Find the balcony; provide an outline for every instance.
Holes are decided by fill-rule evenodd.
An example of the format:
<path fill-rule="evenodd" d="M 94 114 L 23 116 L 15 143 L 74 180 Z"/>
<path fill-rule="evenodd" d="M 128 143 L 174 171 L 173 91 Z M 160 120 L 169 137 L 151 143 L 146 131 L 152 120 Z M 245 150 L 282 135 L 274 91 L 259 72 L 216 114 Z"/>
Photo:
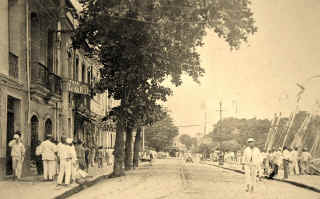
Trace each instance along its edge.
<path fill-rule="evenodd" d="M 19 58 L 15 55 L 11 53 L 9 53 L 9 76 L 15 79 L 18 79 L 19 77 L 18 59 Z"/>
<path fill-rule="evenodd" d="M 62 79 L 58 76 L 48 71 L 47 67 L 46 67 L 40 63 L 36 62 L 35 61 L 32 65 L 31 72 L 31 88 L 34 92 L 38 93 L 44 97 L 50 95 L 57 95 L 61 96 L 62 92 Z"/>

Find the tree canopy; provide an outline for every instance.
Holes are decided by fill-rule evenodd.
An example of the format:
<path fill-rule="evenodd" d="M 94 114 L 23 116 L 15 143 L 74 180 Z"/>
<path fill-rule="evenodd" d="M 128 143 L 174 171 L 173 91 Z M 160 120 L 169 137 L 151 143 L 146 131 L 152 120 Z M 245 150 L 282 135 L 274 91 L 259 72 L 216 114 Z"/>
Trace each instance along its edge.
<path fill-rule="evenodd" d="M 178 129 L 174 124 L 172 119 L 170 115 L 166 115 L 166 117 L 160 121 L 159 121 L 155 123 L 151 126 L 147 126 L 145 129 L 145 145 L 152 148 L 156 149 L 156 151 L 164 151 L 169 147 L 173 145 L 174 138 L 179 134 Z"/>
<path fill-rule="evenodd" d="M 222 142 L 222 147 L 226 150 L 232 150 L 240 147 L 237 145 L 246 145 L 248 137 L 254 137 L 259 148 L 263 149 L 271 123 L 268 119 L 263 120 L 254 118 L 250 119 L 226 118 L 217 123 L 214 127 L 213 131 L 209 134 L 213 141 L 214 142 Z M 220 124 L 221 126 L 221 132 L 220 129 Z"/>
<path fill-rule="evenodd" d="M 194 143 L 195 141 L 192 137 L 186 134 L 184 134 L 180 136 L 179 139 L 181 143 L 185 145 L 187 149 L 190 149 Z"/>

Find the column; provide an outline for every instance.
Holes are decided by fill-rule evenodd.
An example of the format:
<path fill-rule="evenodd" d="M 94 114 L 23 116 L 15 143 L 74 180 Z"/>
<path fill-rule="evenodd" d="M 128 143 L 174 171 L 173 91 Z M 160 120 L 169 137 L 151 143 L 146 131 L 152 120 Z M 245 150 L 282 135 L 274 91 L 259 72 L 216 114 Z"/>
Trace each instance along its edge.
<path fill-rule="evenodd" d="M 8 13 L 9 9 L 8 4 L 8 0 L 3 0 L 1 1 L 0 2 L 0 25 L 1 23 L 0 33 L 0 73 L 7 75 L 9 75 L 9 24 Z"/>

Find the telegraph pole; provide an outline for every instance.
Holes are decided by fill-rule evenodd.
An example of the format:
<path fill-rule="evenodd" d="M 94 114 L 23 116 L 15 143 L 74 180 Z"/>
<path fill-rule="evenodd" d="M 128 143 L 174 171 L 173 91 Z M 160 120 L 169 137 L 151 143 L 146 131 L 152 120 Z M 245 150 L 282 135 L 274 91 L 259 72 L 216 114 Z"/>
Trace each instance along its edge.
<path fill-rule="evenodd" d="M 219 126 L 220 134 L 222 133 L 222 113 L 224 110 L 222 108 L 222 101 L 220 101 L 219 104 L 219 109 L 217 110 L 219 113 L 220 118 L 220 122 Z M 223 165 L 223 162 L 224 156 L 221 149 L 222 148 L 221 145 L 222 145 L 220 140 L 220 149 L 219 147 L 220 154 L 219 161 L 219 165 Z"/>
<path fill-rule="evenodd" d="M 222 103 L 220 100 L 219 105 L 219 110 L 216 110 L 219 112 L 220 126 L 219 124 L 220 132 L 221 134 L 222 130 L 222 113 L 224 110 L 222 108 Z"/>

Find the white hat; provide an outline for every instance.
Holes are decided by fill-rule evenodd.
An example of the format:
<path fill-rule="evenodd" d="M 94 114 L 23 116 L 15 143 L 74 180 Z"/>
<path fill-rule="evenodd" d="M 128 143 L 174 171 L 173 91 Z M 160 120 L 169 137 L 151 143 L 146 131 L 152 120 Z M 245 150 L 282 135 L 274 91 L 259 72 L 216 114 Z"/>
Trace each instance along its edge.
<path fill-rule="evenodd" d="M 254 142 L 256 141 L 252 138 L 249 138 L 247 142 L 249 143 L 250 142 Z"/>
<path fill-rule="evenodd" d="M 18 133 L 17 135 L 16 133 L 13 138 L 16 139 L 20 138 L 19 137 Z"/>
<path fill-rule="evenodd" d="M 73 140 L 71 139 L 73 138 L 67 138 L 66 141 L 67 144 L 71 144 Z"/>

